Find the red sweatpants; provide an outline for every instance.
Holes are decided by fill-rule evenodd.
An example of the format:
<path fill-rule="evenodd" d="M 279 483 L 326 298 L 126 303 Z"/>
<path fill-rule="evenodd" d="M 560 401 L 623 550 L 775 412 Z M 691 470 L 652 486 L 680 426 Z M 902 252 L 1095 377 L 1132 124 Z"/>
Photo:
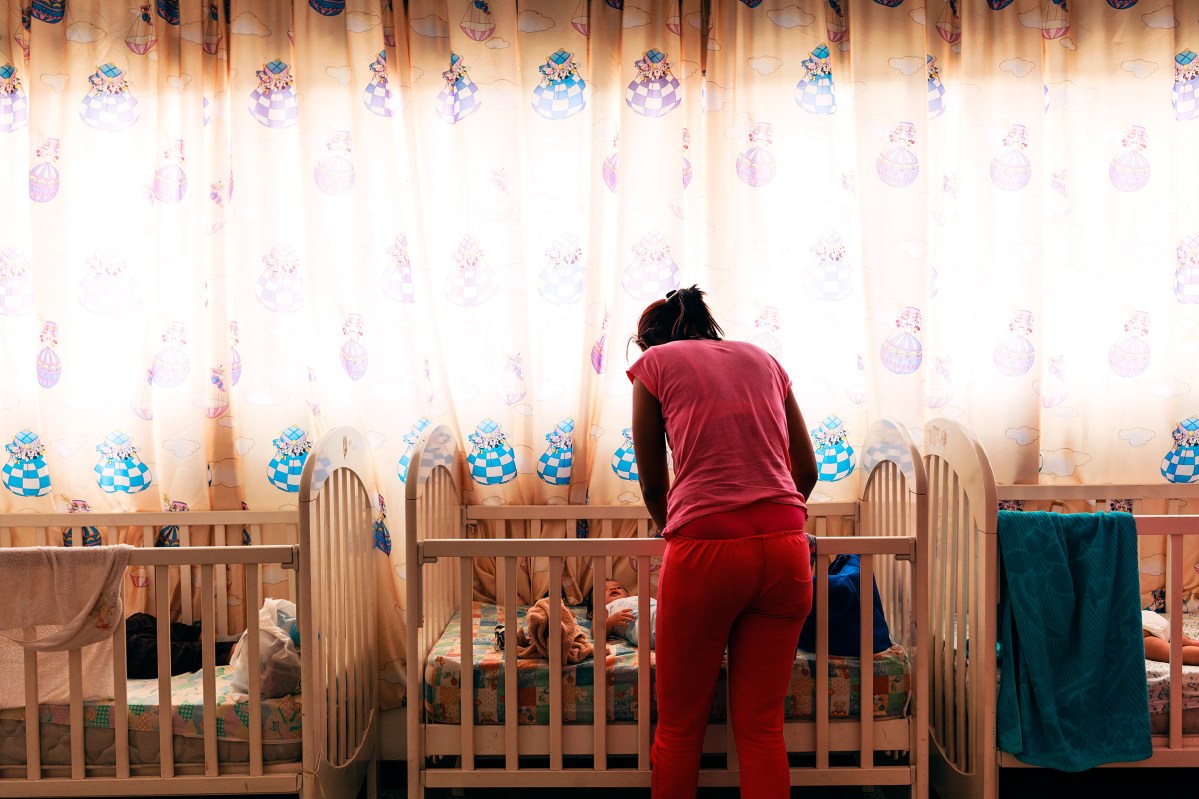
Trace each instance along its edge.
<path fill-rule="evenodd" d="M 745 538 L 713 540 L 673 536 L 668 542 L 659 578 L 656 629 L 657 724 L 651 754 L 653 799 L 695 799 L 701 751 L 722 659 L 728 648 L 731 716 L 740 766 L 741 799 L 780 799 L 789 795 L 788 759 L 783 737 L 784 701 L 789 686 L 800 631 L 812 604 L 812 585 L 807 540 L 800 532 L 777 532 Z"/>

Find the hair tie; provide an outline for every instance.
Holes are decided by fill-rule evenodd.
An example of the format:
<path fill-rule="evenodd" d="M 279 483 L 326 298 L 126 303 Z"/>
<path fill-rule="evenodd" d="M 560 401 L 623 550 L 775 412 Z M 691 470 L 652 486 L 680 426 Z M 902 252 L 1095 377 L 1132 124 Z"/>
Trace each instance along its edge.
<path fill-rule="evenodd" d="M 666 299 L 668 300 L 677 293 L 677 290 L 671 290 L 666 293 L 665 298 Z"/>

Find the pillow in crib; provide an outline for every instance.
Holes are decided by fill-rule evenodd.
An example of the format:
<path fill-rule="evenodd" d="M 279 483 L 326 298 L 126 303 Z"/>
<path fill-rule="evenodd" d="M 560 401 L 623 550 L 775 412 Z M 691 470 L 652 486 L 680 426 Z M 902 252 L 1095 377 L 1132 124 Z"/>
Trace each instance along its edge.
<path fill-rule="evenodd" d="M 840 555 L 829 565 L 828 589 L 829 611 L 829 654 L 840 656 L 859 656 L 860 618 L 860 560 L 858 555 Z M 873 651 L 877 653 L 890 648 L 891 644 L 888 627 L 877 586 L 873 585 Z M 816 651 L 816 617 L 815 596 L 813 596 L 813 608 L 804 625 L 799 638 L 799 649 L 811 652 Z"/>

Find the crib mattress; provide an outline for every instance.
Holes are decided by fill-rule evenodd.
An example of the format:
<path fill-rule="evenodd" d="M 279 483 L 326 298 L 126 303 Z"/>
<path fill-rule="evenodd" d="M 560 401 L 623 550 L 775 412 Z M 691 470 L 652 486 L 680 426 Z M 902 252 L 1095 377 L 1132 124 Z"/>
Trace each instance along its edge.
<path fill-rule="evenodd" d="M 1148 686 L 1149 708 L 1151 715 L 1168 713 L 1169 706 L 1170 663 L 1146 660 L 1146 673 Z M 1199 666 L 1184 665 L 1182 669 L 1182 702 L 1184 711 L 1199 709 Z M 1193 639 L 1199 639 L 1199 613 L 1185 613 L 1183 617 L 1183 635 Z M 1190 728 L 1191 733 L 1199 730 Z"/>
<path fill-rule="evenodd" d="M 475 724 L 502 724 L 505 719 L 504 653 L 494 648 L 494 630 L 498 620 L 496 604 L 474 603 L 472 608 L 474 636 L 473 678 L 475 698 Z M 424 678 L 424 706 L 429 723 L 460 724 L 462 659 L 459 643 L 460 616 L 456 613 L 427 657 Z M 905 717 L 912 683 L 910 661 L 901 646 L 897 645 L 874 655 L 870 702 L 876 719 Z M 611 638 L 606 676 L 607 721 L 632 723 L 637 717 L 637 648 Z M 549 724 L 549 668 L 546 659 L 519 659 L 517 664 L 518 710 L 520 724 Z M 593 723 L 595 663 L 590 660 L 562 669 L 562 716 L 564 723 Z M 829 657 L 830 718 L 857 718 L 860 712 L 861 688 L 857 657 Z M 792 721 L 813 720 L 815 705 L 815 655 L 800 651 L 796 657 L 784 715 Z M 712 722 L 723 722 L 726 717 L 725 673 L 722 669 L 711 716 Z M 583 607 L 572 608 L 581 627 L 590 633 L 590 622 Z M 526 608 L 519 607 L 516 614 L 522 622 Z M 655 713 L 651 700 L 651 718 Z"/>
<path fill-rule="evenodd" d="M 216 671 L 216 728 L 218 741 L 249 741 L 249 708 L 248 697 L 232 688 L 232 666 L 217 666 Z M 171 722 L 174 735 L 185 738 L 204 738 L 203 697 L 203 676 L 201 672 L 173 676 L 171 682 L 172 717 Z M 302 737 L 301 718 L 301 697 L 296 694 L 262 701 L 262 738 L 265 743 L 300 742 Z M 130 732 L 159 732 L 160 709 L 157 679 L 132 679 L 127 681 Z M 112 729 L 115 719 L 112 700 L 84 702 L 84 729 Z M 38 710 L 41 726 L 70 726 L 70 708 L 66 705 L 41 705 Z M 24 722 L 25 708 L 0 709 L 0 721 Z"/>

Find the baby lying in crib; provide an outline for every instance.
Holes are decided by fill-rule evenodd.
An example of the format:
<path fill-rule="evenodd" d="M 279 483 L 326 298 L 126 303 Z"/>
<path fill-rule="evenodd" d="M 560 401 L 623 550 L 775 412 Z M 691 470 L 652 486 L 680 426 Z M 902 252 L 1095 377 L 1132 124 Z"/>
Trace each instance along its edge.
<path fill-rule="evenodd" d="M 605 601 L 607 613 L 606 630 L 608 637 L 621 637 L 634 646 L 638 645 L 638 622 L 637 597 L 630 594 L 619 581 L 608 579 L 605 585 Z M 654 649 L 654 630 L 656 618 L 656 599 L 649 598 L 650 615 L 649 624 L 651 637 L 650 648 Z"/>
<path fill-rule="evenodd" d="M 1162 662 L 1170 662 L 1169 621 L 1166 616 L 1150 610 L 1142 610 L 1142 624 L 1146 659 Z M 1182 645 L 1183 664 L 1188 665 L 1199 665 L 1199 640 L 1183 636 Z"/>

